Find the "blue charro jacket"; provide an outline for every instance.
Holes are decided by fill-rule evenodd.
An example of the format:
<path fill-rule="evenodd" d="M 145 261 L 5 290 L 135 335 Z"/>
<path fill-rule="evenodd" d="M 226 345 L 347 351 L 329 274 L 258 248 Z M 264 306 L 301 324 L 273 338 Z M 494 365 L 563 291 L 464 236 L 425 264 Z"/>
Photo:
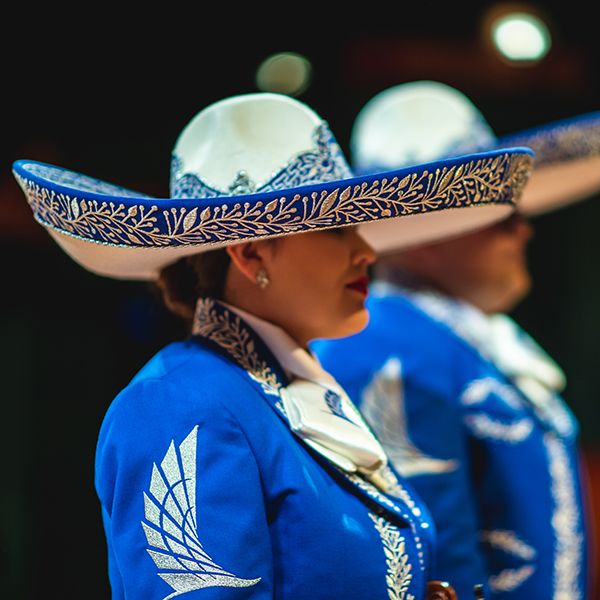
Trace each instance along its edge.
<path fill-rule="evenodd" d="M 583 599 L 587 588 L 585 520 L 577 443 L 578 424 L 557 394 L 545 411 L 533 405 L 504 373 L 457 332 L 416 305 L 399 287 L 369 297 L 370 323 L 364 331 L 345 340 L 319 341 L 312 345 L 324 368 L 336 378 L 364 414 L 394 465 L 410 481 L 432 513 L 436 525 L 438 554 L 433 578 L 450 581 L 460 598 L 470 598 L 475 584 L 484 584 L 487 598 Z"/>
<path fill-rule="evenodd" d="M 214 301 L 206 300 L 204 334 L 166 347 L 149 362 L 110 406 L 100 432 L 96 464 L 96 487 L 101 502 L 109 555 L 109 573 L 114 599 L 219 598 L 345 599 L 423 599 L 429 575 L 434 533 L 427 510 L 390 468 L 387 476 L 393 491 L 386 495 L 357 475 L 343 473 L 301 442 L 289 429 L 278 390 L 287 383 L 286 376 L 263 341 L 239 318 Z"/>

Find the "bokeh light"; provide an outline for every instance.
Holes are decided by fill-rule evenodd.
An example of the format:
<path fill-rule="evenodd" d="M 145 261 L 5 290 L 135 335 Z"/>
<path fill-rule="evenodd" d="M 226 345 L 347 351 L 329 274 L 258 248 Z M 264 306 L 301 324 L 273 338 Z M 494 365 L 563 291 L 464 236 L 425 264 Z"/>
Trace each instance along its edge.
<path fill-rule="evenodd" d="M 495 46 L 502 56 L 511 61 L 522 61 L 533 62 L 538 61 L 546 55 L 551 46 L 551 36 L 549 30 L 543 21 L 535 15 L 523 12 L 517 12 L 504 15 L 495 20 L 491 25 L 491 34 Z"/>
<path fill-rule="evenodd" d="M 256 84 L 259 89 L 264 92 L 270 92 L 284 94 L 291 96 L 298 96 L 307 89 L 310 84 L 312 77 L 312 64 L 304 57 L 295 53 L 278 53 L 264 60 L 259 67 L 256 74 Z"/>

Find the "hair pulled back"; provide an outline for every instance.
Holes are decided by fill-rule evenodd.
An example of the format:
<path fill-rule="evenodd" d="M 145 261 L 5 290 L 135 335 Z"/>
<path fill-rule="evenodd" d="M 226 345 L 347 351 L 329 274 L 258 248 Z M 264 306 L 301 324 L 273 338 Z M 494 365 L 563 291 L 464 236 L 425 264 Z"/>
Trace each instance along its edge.
<path fill-rule="evenodd" d="M 185 320 L 190 326 L 193 320 L 196 303 L 199 298 L 211 297 L 223 301 L 225 280 L 230 262 L 230 258 L 225 248 L 215 250 L 209 251 L 186 257 L 162 269 L 157 280 L 157 284 L 162 294 L 163 300 L 168 309 Z"/>

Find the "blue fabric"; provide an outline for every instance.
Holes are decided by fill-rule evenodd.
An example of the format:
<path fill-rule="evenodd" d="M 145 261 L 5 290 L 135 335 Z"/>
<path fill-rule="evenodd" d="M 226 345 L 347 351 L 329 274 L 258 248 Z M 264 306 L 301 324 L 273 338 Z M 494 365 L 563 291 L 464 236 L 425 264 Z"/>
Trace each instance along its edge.
<path fill-rule="evenodd" d="M 96 487 L 101 502 L 109 554 L 109 573 L 114 599 L 164 599 L 181 592 L 184 598 L 329 598 L 389 598 L 387 587 L 406 582 L 405 592 L 424 599 L 434 533 L 425 508 L 403 483 L 405 499 L 383 494 L 371 486 L 339 472 L 305 446 L 290 431 L 273 386 L 279 385 L 281 370 L 270 353 L 256 354 L 261 345 L 248 328 L 233 332 L 243 342 L 237 349 L 249 353 L 262 370 L 249 373 L 233 346 L 214 335 L 209 341 L 199 337 L 166 347 L 149 362 L 109 407 L 99 438 L 96 466 Z M 274 378 L 264 378 L 265 367 Z M 176 518 L 181 509 L 181 524 Z"/>
<path fill-rule="evenodd" d="M 447 471 L 416 474 L 409 480 L 432 512 L 438 535 L 438 556 L 433 578 L 447 580 L 454 586 L 460 598 L 471 598 L 474 584 L 486 584 L 486 598 L 583 598 L 586 590 L 584 511 L 578 468 L 577 435 L 563 437 L 537 413 L 506 376 L 446 326 L 435 321 L 400 294 L 369 298 L 370 323 L 364 331 L 348 339 L 316 342 L 312 345 L 325 369 L 335 377 L 359 407 L 373 381 L 392 357 L 401 363 L 401 412 L 405 411 L 408 439 L 423 455 L 444 461 Z M 468 395 L 475 381 L 485 393 Z"/>

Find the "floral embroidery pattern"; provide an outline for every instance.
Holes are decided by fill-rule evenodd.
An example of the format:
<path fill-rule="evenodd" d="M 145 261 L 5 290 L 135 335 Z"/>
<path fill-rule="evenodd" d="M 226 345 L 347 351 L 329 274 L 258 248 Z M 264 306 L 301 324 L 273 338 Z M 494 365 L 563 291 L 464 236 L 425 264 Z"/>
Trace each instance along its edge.
<path fill-rule="evenodd" d="M 381 469 L 381 474 L 387 484 L 389 494 L 401 500 L 418 519 L 421 515 L 421 512 L 409 494 L 400 484 L 392 470 L 387 465 Z M 339 470 L 343 475 L 348 478 L 351 482 L 380 503 L 387 506 L 397 513 L 399 513 L 398 507 L 388 498 L 377 489 L 373 484 L 354 473 L 349 473 Z M 420 536 L 414 524 L 411 521 L 411 527 L 414 537 L 421 569 L 425 571 L 423 548 Z"/>
<path fill-rule="evenodd" d="M 417 517 L 421 513 L 410 496 L 397 481 L 387 466 L 387 469 L 381 473 L 385 478 L 390 494 L 402 500 L 411 510 L 416 511 Z M 349 473 L 343 472 L 356 486 L 360 488 L 370 496 L 389 507 L 395 509 L 396 505 L 383 494 L 371 483 L 354 473 Z M 392 479 L 389 478 L 388 474 L 394 478 Z"/>
<path fill-rule="evenodd" d="M 279 395 L 278 390 L 281 386 L 276 375 L 265 361 L 259 360 L 251 334 L 238 316 L 225 309 L 222 314 L 215 310 L 214 300 L 207 298 L 198 300 L 192 331 L 194 335 L 199 335 L 217 344 L 227 352 L 237 364 L 247 371 L 250 376 L 262 386 L 265 392 L 274 395 Z"/>
<path fill-rule="evenodd" d="M 383 542 L 386 559 L 387 571 L 386 581 L 388 588 L 388 595 L 391 600 L 413 600 L 415 596 L 407 593 L 412 577 L 412 567 L 408 560 L 408 555 L 405 551 L 405 539 L 400 533 L 399 529 L 388 522 L 384 519 L 369 512 L 369 516 L 373 521 L 375 527 L 379 533 Z"/>
<path fill-rule="evenodd" d="M 581 517 L 575 494 L 575 480 L 564 445 L 561 440 L 551 433 L 547 433 L 544 437 L 544 441 L 549 459 L 549 469 L 552 480 L 551 491 L 555 504 L 551 522 L 556 538 L 554 568 L 554 600 L 578 600 L 583 597 L 583 590 L 579 589 L 578 581 L 583 559 L 584 539 L 581 526 Z"/>
<path fill-rule="evenodd" d="M 202 199 L 204 208 L 182 201 L 182 207 L 160 208 L 166 201 L 140 197 L 131 192 L 123 196 L 120 188 L 99 182 L 107 199 L 84 198 L 95 180 L 85 177 L 85 185 L 77 186 L 83 193 L 81 197 L 56 192 L 34 181 L 15 174 L 39 222 L 49 228 L 83 239 L 116 246 L 176 246 L 186 244 L 212 244 L 324 228 L 489 202 L 506 202 L 520 196 L 533 164 L 533 158 L 527 154 L 500 154 L 455 166 L 414 172 L 403 178 L 376 179 L 357 185 L 334 182 L 319 184 L 322 189 L 288 197 L 283 190 L 270 192 L 255 200 L 226 204 L 219 202 L 219 197 Z M 25 164 L 24 170 L 54 181 L 64 177 L 62 170 L 43 165 Z M 111 201 L 111 196 L 119 196 L 118 200 Z"/>
<path fill-rule="evenodd" d="M 192 332 L 219 345 L 262 386 L 265 392 L 279 396 L 280 382 L 264 361 L 260 361 L 251 335 L 237 315 L 222 307 L 217 311 L 215 301 L 211 299 L 202 299 L 198 302 Z M 401 536 L 399 529 L 383 518 L 369 513 L 382 539 L 388 570 L 386 578 L 390 600 L 414 600 L 413 595 L 406 593 L 412 578 L 412 566 L 408 561 L 409 557 L 405 550 L 405 538 Z M 392 470 L 386 466 L 381 469 L 381 475 L 387 485 L 389 494 L 402 500 L 415 516 L 420 516 L 421 512 L 407 491 L 403 488 Z M 340 469 L 339 472 L 373 498 L 388 507 L 396 514 L 402 514 L 400 507 L 395 504 L 372 484 L 355 473 L 348 473 Z M 412 521 L 411 527 L 421 571 L 425 569 L 423 545 Z M 259 580 L 235 580 L 241 585 L 252 585 Z M 285 414 L 282 402 L 278 401 L 276 405 Z"/>

